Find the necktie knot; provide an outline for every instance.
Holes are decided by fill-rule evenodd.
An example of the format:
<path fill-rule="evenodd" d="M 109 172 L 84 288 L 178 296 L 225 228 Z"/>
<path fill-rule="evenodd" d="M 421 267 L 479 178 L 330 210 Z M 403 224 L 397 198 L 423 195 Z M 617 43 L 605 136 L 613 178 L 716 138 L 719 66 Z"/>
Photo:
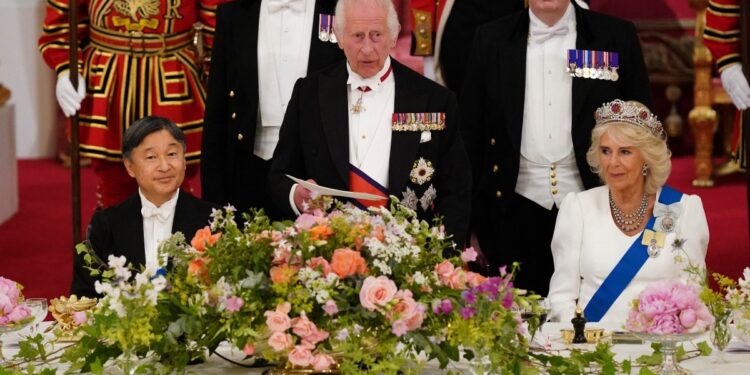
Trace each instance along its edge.
<path fill-rule="evenodd" d="M 293 11 L 297 11 L 299 12 L 303 11 L 304 4 L 304 0 L 268 0 L 268 9 L 270 13 L 274 13 L 284 9 L 289 9 Z"/>
<path fill-rule="evenodd" d="M 170 210 L 163 206 L 158 208 L 154 207 L 145 207 L 145 206 L 141 208 L 141 213 L 144 219 L 153 217 L 164 224 L 171 214 Z"/>
<path fill-rule="evenodd" d="M 359 86 L 357 89 L 362 92 L 368 92 L 372 90 L 370 87 L 365 85 L 366 86 Z"/>
<path fill-rule="evenodd" d="M 559 26 L 541 29 L 533 29 L 530 31 L 530 35 L 535 42 L 540 44 L 556 36 L 561 35 L 559 36 L 566 35 L 570 28 L 566 25 Z"/>

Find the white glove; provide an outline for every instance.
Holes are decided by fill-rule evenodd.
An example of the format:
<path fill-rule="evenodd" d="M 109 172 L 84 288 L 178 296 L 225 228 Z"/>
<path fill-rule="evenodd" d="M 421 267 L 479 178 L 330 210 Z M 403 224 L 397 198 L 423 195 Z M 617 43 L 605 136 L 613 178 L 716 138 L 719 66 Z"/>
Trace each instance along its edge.
<path fill-rule="evenodd" d="M 78 90 L 74 89 L 69 77 L 69 71 L 65 71 L 59 75 L 56 85 L 56 97 L 59 105 L 66 117 L 69 117 L 77 113 L 85 96 L 85 82 L 83 78 L 79 73 L 78 78 Z"/>
<path fill-rule="evenodd" d="M 735 64 L 730 66 L 721 72 L 721 79 L 722 85 L 729 95 L 735 106 L 740 110 L 744 110 L 750 107 L 750 86 L 747 79 L 744 75 L 740 64 Z"/>

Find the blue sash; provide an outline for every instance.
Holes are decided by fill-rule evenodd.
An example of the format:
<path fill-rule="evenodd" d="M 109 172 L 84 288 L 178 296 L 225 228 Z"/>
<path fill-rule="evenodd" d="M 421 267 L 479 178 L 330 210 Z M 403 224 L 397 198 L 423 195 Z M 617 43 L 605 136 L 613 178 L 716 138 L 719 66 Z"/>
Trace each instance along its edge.
<path fill-rule="evenodd" d="M 584 315 L 588 322 L 598 322 L 606 313 L 643 266 L 649 257 L 646 245 L 642 244 L 642 240 L 645 230 L 637 238 L 603 282 L 602 284 L 592 297 L 584 310 Z M 682 193 L 666 185 L 662 187 L 659 199 L 660 204 L 668 205 L 680 201 L 682 197 Z M 656 218 L 652 215 L 649 219 L 645 229 L 653 230 Z"/>

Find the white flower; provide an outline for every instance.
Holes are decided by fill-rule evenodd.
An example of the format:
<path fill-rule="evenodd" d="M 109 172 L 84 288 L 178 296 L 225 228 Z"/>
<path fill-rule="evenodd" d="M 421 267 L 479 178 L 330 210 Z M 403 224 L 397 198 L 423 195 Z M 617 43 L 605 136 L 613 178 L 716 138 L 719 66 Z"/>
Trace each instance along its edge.
<path fill-rule="evenodd" d="M 427 278 L 419 271 L 416 271 L 412 277 L 413 281 L 418 285 L 423 285 L 427 282 Z"/>
<path fill-rule="evenodd" d="M 121 256 L 117 257 L 113 255 L 109 255 L 108 260 L 108 266 L 111 268 L 120 268 L 125 266 L 127 261 L 125 257 Z"/>
<path fill-rule="evenodd" d="M 330 295 L 328 291 L 324 289 L 323 290 L 319 290 L 316 295 L 316 300 L 319 304 L 323 304 L 329 300 L 330 300 Z"/>
<path fill-rule="evenodd" d="M 109 283 L 103 283 L 98 280 L 96 280 L 94 285 L 96 293 L 103 295 L 107 295 L 111 293 L 112 293 L 112 285 Z"/>

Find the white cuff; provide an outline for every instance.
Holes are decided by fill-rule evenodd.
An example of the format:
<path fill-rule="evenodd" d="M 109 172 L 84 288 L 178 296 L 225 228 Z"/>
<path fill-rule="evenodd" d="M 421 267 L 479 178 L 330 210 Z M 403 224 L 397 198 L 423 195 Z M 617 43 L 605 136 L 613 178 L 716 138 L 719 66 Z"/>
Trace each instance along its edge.
<path fill-rule="evenodd" d="M 290 190 L 289 199 L 290 205 L 293 211 L 298 217 L 302 213 L 298 210 L 294 201 L 294 196 L 296 189 L 298 185 L 299 184 L 295 183 Z"/>

